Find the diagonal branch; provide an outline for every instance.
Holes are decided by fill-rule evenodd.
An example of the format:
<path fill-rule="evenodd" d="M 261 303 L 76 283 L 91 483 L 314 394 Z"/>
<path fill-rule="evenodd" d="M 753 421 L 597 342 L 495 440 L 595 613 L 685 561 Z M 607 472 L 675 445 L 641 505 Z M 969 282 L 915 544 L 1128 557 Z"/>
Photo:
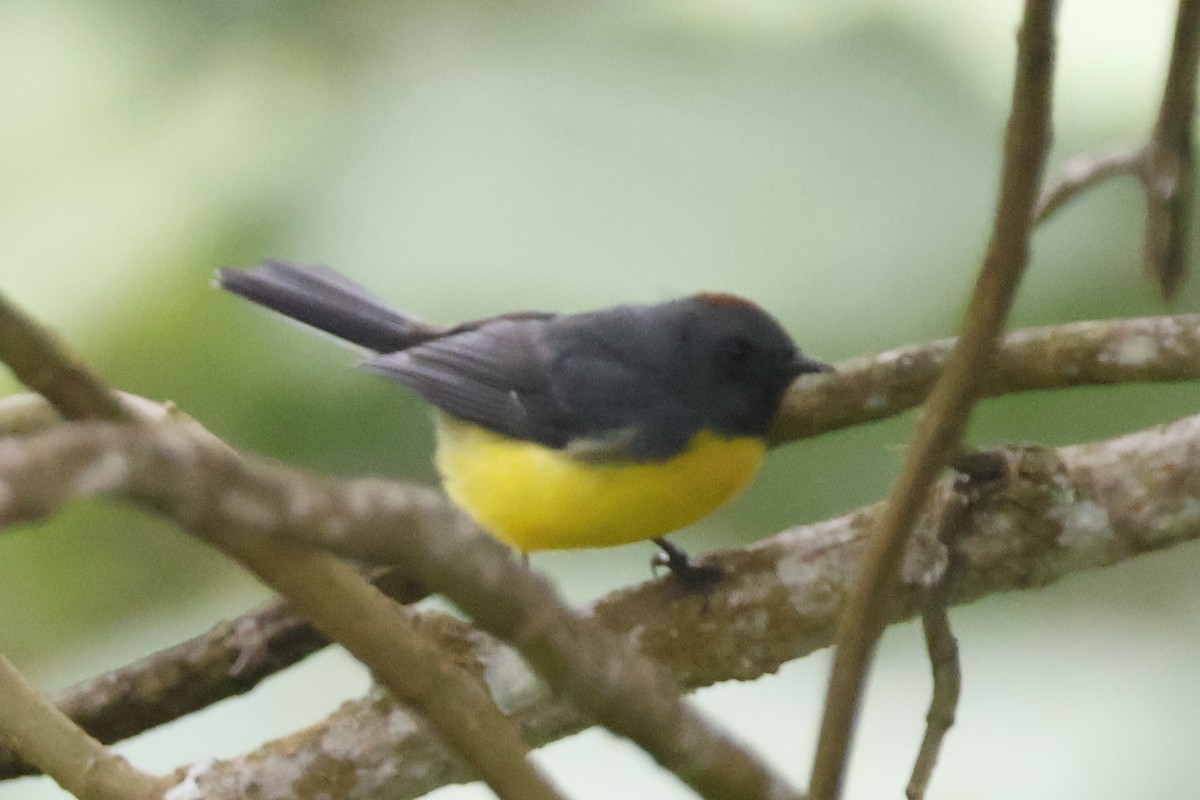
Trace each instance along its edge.
<path fill-rule="evenodd" d="M 234 514 L 230 525 L 205 527 L 202 522 L 210 510 L 196 506 L 189 487 L 175 486 L 170 497 L 161 500 L 182 507 L 207 534 L 207 538 L 288 597 L 321 631 L 344 643 L 351 652 L 366 663 L 395 694 L 423 712 L 436 730 L 456 747 L 501 798 L 555 800 L 560 795 L 526 757 L 528 749 L 515 728 L 478 688 L 413 631 L 408 610 L 387 599 L 334 557 L 302 543 L 242 537 L 246 524 Z M 79 361 L 68 354 L 36 323 L 7 302 L 0 302 L 0 330 L 9 337 L 0 341 L 0 356 L 22 379 L 30 382 L 64 417 L 144 422 L 134 430 L 169 429 L 180 433 L 184 458 L 208 456 L 236 464 L 238 458 L 228 446 L 184 415 L 168 413 L 165 421 L 141 419 Z M 121 472 L 123 464 L 109 460 L 94 464 L 91 471 L 76 476 L 83 488 L 102 486 Z M 67 719 L 47 701 L 29 705 L 31 711 L 41 711 L 48 726 L 55 715 Z M 0 497 L 7 505 L 29 510 L 29 497 Z M 234 496 L 224 499 L 245 513 L 245 498 Z M 78 730 L 94 751 L 106 752 L 101 744 Z M 304 508 L 305 497 L 291 496 L 290 501 Z"/>
<path fill-rule="evenodd" d="M 560 604 L 545 580 L 512 561 L 499 543 L 480 532 L 435 491 L 372 480 L 338 481 L 310 477 L 280 466 L 244 459 L 187 425 L 137 427 L 82 423 L 35 437 L 0 442 L 0 464 L 18 468 L 0 488 L 0 525 L 46 516 L 77 493 L 114 494 L 163 514 L 203 538 L 215 537 L 236 556 L 274 536 L 319 543 L 343 555 L 397 562 L 426 585 L 438 587 L 483 626 L 515 644 L 546 681 L 606 727 L 637 742 L 674 773 L 707 798 L 795 797 L 794 793 L 752 755 L 714 728 L 678 696 L 675 683 L 662 669 L 595 624 L 578 618 Z"/>
<path fill-rule="evenodd" d="M 958 444 L 977 395 L 986 366 L 990 363 L 1026 264 L 1034 209 L 1050 136 L 1050 98 L 1053 69 L 1053 26 L 1055 3 L 1050 0 L 1027 0 L 1018 39 L 1017 69 L 1007 130 L 1000 190 L 992 238 L 965 317 L 961 335 L 925 407 L 901 474 L 888 499 L 871 552 L 842 620 L 809 789 L 815 800 L 835 800 L 839 795 L 865 678 L 897 581 L 902 553 L 915 520 L 925 503 L 936 475 Z"/>
<path fill-rule="evenodd" d="M 1031 445 L 1004 450 L 1009 476 L 1005 484 L 977 506 L 961 536 L 962 572 L 951 601 L 963 604 L 994 593 L 1041 587 L 1080 570 L 1095 568 L 1200 538 L 1200 415 L 1107 441 L 1054 449 Z M 623 636 L 635 637 L 641 651 L 670 666 L 679 683 L 689 689 L 728 679 L 750 680 L 831 643 L 838 616 L 860 570 L 883 508 L 877 504 L 836 519 L 790 530 L 748 548 L 711 555 L 729 576 L 702 602 L 682 596 L 673 580 L 655 581 L 612 594 L 592 610 L 593 618 Z M 262 800 L 293 797 L 285 790 L 317 780 L 328 749 L 355 740 L 355 797 L 415 797 L 447 781 L 472 779 L 469 769 L 438 745 L 423 726 L 389 701 L 374 696 L 346 707 L 324 725 L 225 763 L 197 765 L 190 776 L 211 800 L 241 798 L 247 784 L 260 787 Z M 506 648 L 464 625 L 427 619 L 417 624 L 444 649 L 476 663 L 467 669 L 486 682 L 498 703 L 520 723 L 530 740 L 540 744 L 591 724 L 539 685 Z M 71 485 L 82 464 L 83 443 L 110 436 L 149 436 L 167 452 L 180 453 L 170 429 L 147 433 L 87 426 L 66 428 L 0 448 L 0 485 L 39 501 L 33 505 L 48 514 L 80 489 L 102 489 Z M 916 615 L 927 597 L 924 586 L 943 571 L 946 557 L 935 537 L 948 484 L 942 484 L 935 503 L 919 518 L 915 538 L 904 559 L 903 579 L 888 609 L 889 622 Z M 354 482 L 340 485 L 364 503 L 382 488 Z M 330 484 L 296 474 L 297 486 L 323 492 Z M 135 482 L 155 467 L 143 464 L 128 480 Z M 45 471 L 47 462 L 64 465 L 61 470 Z"/>
<path fill-rule="evenodd" d="M 56 698 L 56 705 L 103 743 L 121 740 L 255 687 L 258 682 L 324 646 L 329 641 L 281 600 L 130 665 L 74 686 Z M 1015 331 L 1006 337 L 982 391 L 989 396 L 1025 391 L 1132 382 L 1200 380 L 1200 314 L 1148 318 L 1074 323 Z M 922 402 L 954 342 L 942 340 L 839 363 L 837 375 L 801 381 L 794 387 L 775 427 L 776 441 L 801 438 L 897 414 Z M 35 394 L 0 399 L 0 433 L 26 435 L 56 427 L 62 422 L 45 400 Z M 399 602 L 415 602 L 427 593 L 396 570 L 389 570 L 376 584 Z M 121 393 L 121 403 L 141 419 L 167 420 L 170 410 L 142 398 Z M 0 778 L 21 775 L 29 770 L 8 751 L 0 749 Z"/>
<path fill-rule="evenodd" d="M 12 748 L 53 777 L 58 784 L 81 800 L 149 800 L 160 795 L 170 782 L 137 770 L 122 757 L 112 753 L 84 732 L 27 682 L 6 657 L 0 655 L 0 732 Z"/>
<path fill-rule="evenodd" d="M 222 622 L 203 634 L 159 651 L 128 665 L 79 683 L 54 697 L 54 705 L 103 744 L 120 741 L 202 709 L 218 701 L 246 693 L 261 682 L 329 644 L 330 640 L 284 601 L 276 601 L 234 620 Z M 378 573 L 371 582 L 396 602 L 415 603 L 429 594 L 394 569 Z M 12 751 L 0 748 L 0 778 L 18 777 L 32 771 Z"/>
<path fill-rule="evenodd" d="M 120 420 L 128 418 L 115 395 L 100 381 L 49 331 L 0 295 L 0 360 L 9 366 L 18 380 L 31 389 L 51 399 L 64 418 Z"/>
<path fill-rule="evenodd" d="M 1114 177 L 1123 176 L 1140 177 L 1146 161 L 1146 147 L 1140 147 L 1135 149 L 1121 149 L 1107 153 L 1083 155 L 1073 158 L 1060 167 L 1056 176 L 1045 188 L 1039 198 L 1035 212 L 1035 224 L 1041 224 L 1077 196 L 1102 182 Z"/>
<path fill-rule="evenodd" d="M 561 796 L 544 775 L 527 761 L 528 750 L 517 730 L 470 678 L 444 653 L 416 629 L 411 610 L 397 604 L 362 580 L 354 570 L 329 554 L 306 543 L 285 539 L 265 539 L 249 534 L 243 525 L 224 524 L 207 528 L 206 538 L 286 597 L 297 610 L 366 665 L 397 699 L 419 712 L 459 753 L 499 797 L 505 800 L 558 800 Z M 327 776 L 328 790 L 335 791 L 341 780 L 336 773 Z M 224 496 L 237 503 L 235 492 Z"/>

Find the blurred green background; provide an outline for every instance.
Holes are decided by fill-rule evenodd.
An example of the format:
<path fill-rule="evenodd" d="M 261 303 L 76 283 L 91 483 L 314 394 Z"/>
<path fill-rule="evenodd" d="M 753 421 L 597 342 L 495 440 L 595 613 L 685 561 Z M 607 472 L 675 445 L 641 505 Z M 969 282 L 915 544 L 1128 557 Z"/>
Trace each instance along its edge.
<path fill-rule="evenodd" d="M 1019 2 L 713 0 L 566 4 L 539 2 L 213 2 L 209 4 L 6 0 L 0 6 L 0 290 L 57 329 L 118 388 L 178 404 L 218 434 L 252 451 L 324 471 L 430 480 L 431 430 L 420 402 L 353 368 L 355 357 L 209 287 L 212 269 L 275 257 L 330 264 L 410 311 L 444 322 L 521 308 L 574 310 L 715 289 L 745 293 L 775 313 L 810 353 L 831 360 L 952 334 L 990 228 Z M 932 787 L 931 798 L 1181 797 L 1200 793 L 1200 695 L 1193 678 L 1200 647 L 1200 549 L 1183 547 L 1028 595 L 994 598 L 954 614 L 965 662 L 965 698 Z M 261 601 L 267 594 L 221 558 L 154 518 L 90 502 L 0 541 L 0 647 L 41 685 L 53 690 L 194 634 Z M 1153 120 L 1174 20 L 1172 2 L 1096 0 L 1062 9 L 1054 158 L 1139 140 Z M 1142 208 L 1136 184 L 1123 180 L 1086 196 L 1040 231 L 1014 325 L 1164 312 L 1138 271 Z M 751 541 L 788 525 L 838 514 L 881 496 L 893 476 L 912 423 L 910 417 L 824 437 L 774 452 L 759 482 L 731 507 L 675 539 L 696 550 Z M 235 753 L 312 721 L 367 685 L 364 671 L 334 649 L 251 693 L 122 746 L 148 770 Z M 1067 443 L 1109 436 L 1198 411 L 1193 384 L 1081 391 L 988 401 L 975 416 L 971 440 Z M 920 735 L 929 685 L 918 629 L 905 625 L 886 636 L 849 785 L 849 797 L 900 796 Z M 823 653 L 752 684 L 707 689 L 698 700 L 800 783 L 807 775 L 827 664 Z M 575 798 L 692 796 L 629 746 L 592 731 L 538 755 Z M 649 545 L 533 557 L 577 604 L 648 576 Z M 59 795 L 44 779 L 0 785 L 3 798 Z M 439 790 L 441 800 L 487 796 L 475 787 Z M 1200 308 L 1195 278 L 1174 309 Z"/>

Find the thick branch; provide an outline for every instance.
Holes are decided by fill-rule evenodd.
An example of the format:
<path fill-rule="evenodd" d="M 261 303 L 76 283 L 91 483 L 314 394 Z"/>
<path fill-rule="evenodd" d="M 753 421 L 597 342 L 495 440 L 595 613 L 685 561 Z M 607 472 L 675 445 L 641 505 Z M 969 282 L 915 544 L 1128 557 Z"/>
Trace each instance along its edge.
<path fill-rule="evenodd" d="M 157 500 L 183 507 L 209 539 L 286 596 L 325 633 L 343 643 L 399 697 L 423 713 L 501 798 L 553 800 L 560 795 L 526 758 L 527 748 L 514 727 L 477 688 L 455 669 L 444 664 L 432 646 L 411 630 L 410 612 L 380 594 L 336 558 L 303 543 L 242 536 L 248 523 L 233 513 L 215 525 L 202 524 L 211 510 L 195 506 L 188 487 L 172 486 L 170 497 Z M 128 409 L 121 399 L 60 346 L 32 320 L 7 303 L 0 303 L 0 331 L 12 339 L 0 342 L 0 356 L 20 378 L 39 391 L 63 417 L 141 421 L 141 431 L 159 425 L 176 433 L 175 443 L 184 448 L 183 457 L 237 463 L 237 457 L 229 447 L 187 417 L 167 407 L 165 418 Z M 76 491 L 97 491 L 127 466 L 109 459 L 76 476 Z M 54 718 L 67 718 L 47 700 L 29 704 L 27 710 L 45 717 L 36 729 L 52 727 Z M 90 759 L 114 761 L 100 743 L 74 728 L 95 754 Z M 58 761 L 32 757 L 41 753 L 15 749 L 38 767 L 59 766 Z M 24 509 L 27 498 L 6 497 L 0 491 L 0 502 L 12 501 Z M 140 776 L 129 767 L 122 776 L 133 782 Z M 244 498 L 228 495 L 223 499 L 237 506 Z M 305 498 L 292 495 L 289 501 L 303 506 Z M 137 783 L 129 783 L 128 792 L 140 789 Z"/>
<path fill-rule="evenodd" d="M 1200 313 L 1184 315 L 1081 322 L 1013 331 L 1003 339 L 980 389 L 983 396 L 997 396 L 1019 392 L 1135 382 L 1200 380 Z M 773 428 L 772 439 L 777 442 L 805 438 L 845 427 L 894 416 L 922 403 L 940 374 L 955 341 L 950 339 L 903 347 L 877 355 L 838 362 L 836 374 L 807 376 L 792 386 Z"/>
<path fill-rule="evenodd" d="M 446 654 L 417 630 L 410 610 L 386 598 L 333 556 L 308 544 L 288 539 L 265 539 L 245 535 L 247 530 L 232 524 L 210 529 L 210 537 L 226 552 L 291 601 L 294 607 L 363 662 L 396 698 L 420 713 L 503 800 L 555 800 L 561 796 L 527 759 L 527 747 L 513 725 Z M 336 794 L 343 778 L 336 767 L 326 776 L 325 789 Z"/>
<path fill-rule="evenodd" d="M 448 507 L 438 492 L 372 480 L 344 482 L 315 478 L 278 466 L 243 459 L 185 426 L 134 427 L 82 424 L 30 438 L 0 442 L 0 479 L 9 478 L 0 488 L 0 524 L 43 517 L 77 494 L 116 494 L 160 512 L 199 535 L 224 537 L 235 531 L 246 542 L 281 535 L 319 543 L 341 554 L 398 562 L 427 585 L 439 588 L 486 628 L 513 642 L 546 680 L 605 726 L 638 742 L 675 774 L 709 797 L 790 797 L 792 792 L 751 755 L 711 727 L 678 696 L 674 681 L 654 663 L 637 655 L 597 625 L 580 620 L 559 604 L 547 582 L 509 559 L 499 543 L 476 530 L 464 516 Z"/>
<path fill-rule="evenodd" d="M 55 703 L 101 742 L 118 741 L 245 691 L 325 645 L 328 640 L 281 601 L 219 626 L 207 633 L 65 691 Z M 988 395 L 1089 385 L 1200 379 L 1200 314 L 1076 323 L 1020 330 L 1007 335 L 983 390 Z M 938 374 L 954 340 L 942 340 L 839 363 L 837 375 L 797 382 L 776 424 L 775 439 L 795 439 L 898 414 L 921 403 Z M 0 400 L 0 431 L 10 435 L 29 435 L 58 425 L 62 420 L 40 395 L 21 395 Z M 394 599 L 409 603 L 423 596 L 425 591 L 393 569 L 379 586 Z M 171 410 L 136 396 L 121 394 L 121 403 L 139 419 L 168 420 Z M 0 777 L 13 777 L 29 770 L 11 752 L 0 749 Z"/>
<path fill-rule="evenodd" d="M 1003 453 L 1009 464 L 1007 484 L 975 506 L 967 527 L 959 533 L 963 565 L 951 599 L 959 605 L 995 593 L 1041 587 L 1069 575 L 1200 538 L 1200 420 L 1199 416 L 1103 442 L 1061 448 L 1013 447 Z M 876 505 L 821 523 L 792 529 L 745 549 L 710 555 L 728 575 L 703 601 L 681 594 L 677 583 L 667 578 L 616 592 L 597 604 L 591 616 L 670 667 L 683 687 L 694 688 L 729 679 L 749 680 L 775 671 L 784 663 L 829 645 L 844 603 L 859 572 L 882 506 Z M 288 798 L 317 772 L 329 743 L 356 742 L 354 798 L 413 798 L 447 782 L 471 780 L 470 771 L 438 745 L 422 724 L 386 698 L 375 696 L 345 706 L 323 724 L 227 762 L 198 765 L 191 775 L 210 800 L 234 800 L 249 784 L 260 788 L 262 800 Z M 530 741 L 539 744 L 584 728 L 591 723 L 543 688 L 508 648 L 458 622 L 428 616 L 420 628 L 487 684 L 498 705 L 518 720 Z M 904 561 L 903 579 L 887 611 L 893 623 L 918 614 L 927 598 L 926 586 L 943 573 L 946 555 L 936 539 L 942 504 L 951 491 L 947 482 L 937 490 L 938 501 L 921 517 Z M 31 468 L 22 474 L 0 467 L 0 481 L 40 481 Z M 45 438 L 38 449 L 55 443 Z"/>

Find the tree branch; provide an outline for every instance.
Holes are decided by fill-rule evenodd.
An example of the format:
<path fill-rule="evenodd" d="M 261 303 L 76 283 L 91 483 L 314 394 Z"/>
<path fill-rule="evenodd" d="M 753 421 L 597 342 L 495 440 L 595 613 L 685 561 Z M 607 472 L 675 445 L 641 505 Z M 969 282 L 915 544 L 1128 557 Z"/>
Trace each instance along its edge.
<path fill-rule="evenodd" d="M 260 681 L 324 646 L 329 640 L 281 601 L 213 628 L 209 632 L 64 691 L 54 701 L 69 716 L 99 740 L 109 743 L 140 733 L 221 700 L 250 690 Z M 982 391 L 989 396 L 1025 391 L 1134 382 L 1200 380 L 1200 314 L 1097 322 L 1082 322 L 1016 331 L 1006 336 Z M 797 439 L 897 414 L 921 403 L 938 374 L 954 340 L 942 340 L 839 363 L 837 376 L 800 381 L 792 390 L 774 428 L 776 441 Z M 0 433 L 25 436 L 52 428 L 63 421 L 39 395 L 19 395 L 0 400 Z M 375 580 L 380 589 L 399 602 L 415 602 L 428 592 L 395 569 Z M 138 419 L 165 421 L 171 417 L 171 408 L 134 396 L 118 392 L 122 405 Z M 11 751 L 0 749 L 0 778 L 16 777 L 30 771 Z"/>
<path fill-rule="evenodd" d="M 411 611 L 387 598 L 364 581 L 351 569 L 334 557 L 301 541 L 260 539 L 240 525 L 227 523 L 207 528 L 206 537 L 286 597 L 297 610 L 363 662 L 397 699 L 419 712 L 500 797 L 509 800 L 557 800 L 560 796 L 547 779 L 526 760 L 528 750 L 517 730 L 448 656 L 418 631 Z M 343 779 L 336 767 L 326 777 L 326 789 L 335 795 Z M 236 493 L 228 493 L 226 499 L 237 498 Z"/>
<path fill-rule="evenodd" d="M 330 640 L 284 601 L 276 601 L 231 621 L 221 622 L 203 634 L 157 652 L 135 662 L 70 687 L 53 698 L 55 706 L 100 742 L 110 744 L 149 730 L 227 698 L 246 693 L 263 680 L 326 646 Z M 415 603 L 429 594 L 397 570 L 376 570 L 371 582 L 387 596 L 400 603 Z M 36 771 L 9 749 L 0 748 L 0 779 L 18 777 Z"/>
<path fill-rule="evenodd" d="M 1143 262 L 1146 274 L 1153 279 L 1164 297 L 1172 298 L 1187 272 L 1187 259 L 1194 201 L 1194 156 L 1192 150 L 1192 132 L 1198 65 L 1200 61 L 1200 0 L 1180 0 L 1170 61 L 1158 117 L 1146 151 L 1143 175 L 1147 206 L 1147 220 L 1144 239 Z"/>
<path fill-rule="evenodd" d="M 1145 146 L 1134 149 L 1116 150 L 1108 153 L 1083 155 L 1071 159 L 1062 166 L 1053 180 L 1048 183 L 1039 198 L 1035 212 L 1035 224 L 1040 224 L 1080 194 L 1108 179 L 1124 175 L 1140 178 L 1146 159 L 1147 150 Z"/>
<path fill-rule="evenodd" d="M 123 757 L 113 754 L 73 723 L 25 680 L 7 658 L 0 654 L 0 733 L 14 750 L 47 773 L 63 788 L 82 800 L 149 800 L 160 795 L 170 782 L 135 769 Z"/>
<path fill-rule="evenodd" d="M 253 523 L 234 513 L 223 519 L 228 525 L 203 525 L 212 510 L 196 506 L 190 487 L 173 486 L 169 497 L 158 499 L 184 509 L 207 538 L 283 593 L 320 629 L 342 643 L 371 669 L 397 696 L 415 706 L 502 798 L 556 800 L 559 795 L 526 757 L 528 750 L 515 728 L 465 676 L 439 658 L 432 646 L 414 633 L 407 610 L 385 598 L 338 560 L 305 544 L 241 536 Z M 117 396 L 32 321 L 7 302 L 0 302 L 0 330 L 13 338 L 0 343 L 0 355 L 22 379 L 31 381 L 62 416 L 130 421 L 140 418 L 123 406 Z M 185 457 L 238 463 L 234 451 L 185 415 L 168 413 L 166 421 L 148 420 L 136 430 L 174 430 Z M 91 491 L 117 478 L 126 465 L 109 459 L 76 476 L 79 483 L 74 490 Z M 236 493 L 223 498 L 243 515 L 254 506 Z M 27 509 L 28 497 L 5 497 L 0 491 L 0 502 Z M 303 509 L 307 499 L 293 494 L 288 501 Z M 106 752 L 98 741 L 89 740 L 98 752 Z M 61 713 L 46 700 L 43 705 L 61 717 Z"/>
<path fill-rule="evenodd" d="M 0 295 L 0 360 L 7 364 L 21 383 L 52 400 L 65 419 L 94 419 L 117 420 L 126 419 L 125 412 L 114 394 L 100 381 L 50 332 Z"/>
<path fill-rule="evenodd" d="M 1017 330 L 1004 337 L 979 390 L 983 396 L 993 397 L 1020 392 L 1134 382 L 1164 382 L 1200 380 L 1200 313 L 1184 315 L 1083 322 Z M 838 362 L 836 374 L 804 376 L 789 392 L 771 431 L 775 443 L 811 437 L 838 429 L 894 416 L 922 403 L 942 371 L 955 340 L 949 339 L 899 348 L 876 355 Z"/>
<path fill-rule="evenodd" d="M 1194 158 L 1191 141 L 1198 65 L 1200 61 L 1200 1 L 1180 0 L 1171 56 L 1157 119 L 1147 144 L 1132 150 L 1120 150 L 1105 154 L 1080 156 L 1067 163 L 1039 199 L 1035 221 L 1040 223 L 1084 191 L 1111 177 L 1130 175 L 1138 178 L 1144 191 L 1147 211 L 1143 245 L 1143 269 L 1166 300 L 1173 297 L 1186 276 L 1194 195 Z"/>
<path fill-rule="evenodd" d="M 953 603 L 966 603 L 994 593 L 1040 587 L 1081 570 L 1095 568 L 1200 537 L 1200 415 L 1108 441 L 1054 449 L 1031 446 L 1005 449 L 1008 478 L 973 508 L 967 527 L 959 533 L 963 569 L 952 594 Z M 645 654 L 670 666 L 682 686 L 694 688 L 729 679 L 750 680 L 830 644 L 839 614 L 861 568 L 883 506 L 874 505 L 833 520 L 791 529 L 746 549 L 708 555 L 728 576 L 702 601 L 687 595 L 669 578 L 615 592 L 592 608 L 592 618 L 636 643 Z M 355 741 L 354 798 L 415 797 L 445 782 L 474 778 L 469 769 L 437 743 L 425 727 L 391 702 L 374 696 L 348 705 L 320 726 L 230 761 L 196 766 L 190 776 L 211 800 L 242 798 L 247 785 L 256 785 L 263 800 L 296 796 L 296 787 L 317 779 L 328 747 Z M 463 624 L 425 616 L 418 628 L 485 682 L 497 703 L 521 725 L 530 741 L 541 744 L 592 723 L 547 692 L 508 649 Z M 41 497 L 37 505 L 47 514 L 67 500 L 81 461 L 61 457 L 66 449 L 82 458 L 83 451 L 69 444 L 80 436 L 93 440 L 102 431 L 89 427 L 63 429 L 25 441 L 21 465 L 10 442 L 0 447 L 0 485 L 20 496 Z M 946 553 L 937 540 L 938 525 L 951 484 L 940 483 L 935 501 L 919 518 L 915 537 L 905 554 L 901 585 L 888 607 L 888 621 L 907 619 L 922 610 L 928 588 L 945 570 Z M 366 503 L 374 490 L 357 484 L 360 500 Z M 47 471 L 46 463 L 67 464 L 65 470 Z M 125 429 L 107 429 L 125 437 L 136 433 Z"/>
<path fill-rule="evenodd" d="M 781 797 L 795 796 L 754 757 L 716 731 L 678 697 L 674 682 L 661 669 L 594 624 L 579 620 L 559 604 L 545 580 L 514 563 L 498 542 L 481 533 L 435 491 L 371 480 L 344 482 L 315 478 L 275 465 L 242 459 L 186 426 L 132 427 L 83 423 L 34 437 L 0 442 L 0 465 L 25 465 L 1 491 L 0 524 L 42 517 L 78 493 L 113 493 L 167 515 L 186 529 L 227 546 L 226 531 L 237 533 L 240 542 L 258 542 L 278 534 L 318 543 L 344 555 L 398 562 L 425 584 L 440 588 L 480 624 L 514 643 L 547 681 L 608 728 L 639 743 L 675 774 L 709 797 Z"/>
<path fill-rule="evenodd" d="M 1027 0 L 1018 39 L 1017 67 L 1011 112 L 1006 133 L 1000 192 L 992 238 L 963 323 L 962 333 L 923 411 L 901 474 L 889 496 L 869 558 L 841 623 L 809 789 L 815 800 L 834 800 L 839 796 L 865 677 L 897 582 L 902 554 L 916 518 L 925 503 L 936 475 L 960 440 L 985 371 L 990 362 L 1028 258 L 1028 241 L 1050 133 L 1050 94 L 1053 71 L 1053 24 L 1055 4 L 1052 0 Z"/>

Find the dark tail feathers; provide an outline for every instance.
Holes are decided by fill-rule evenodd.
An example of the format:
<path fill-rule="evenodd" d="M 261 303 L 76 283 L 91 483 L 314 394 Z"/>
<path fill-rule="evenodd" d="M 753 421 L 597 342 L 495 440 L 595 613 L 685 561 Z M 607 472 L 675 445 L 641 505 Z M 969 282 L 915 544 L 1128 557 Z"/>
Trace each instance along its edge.
<path fill-rule="evenodd" d="M 378 353 L 397 352 L 438 336 L 441 330 L 395 310 L 363 288 L 327 268 L 318 266 L 300 266 L 277 261 L 267 261 L 253 270 L 217 269 L 216 284 L 222 288 L 293 319 Z"/>

